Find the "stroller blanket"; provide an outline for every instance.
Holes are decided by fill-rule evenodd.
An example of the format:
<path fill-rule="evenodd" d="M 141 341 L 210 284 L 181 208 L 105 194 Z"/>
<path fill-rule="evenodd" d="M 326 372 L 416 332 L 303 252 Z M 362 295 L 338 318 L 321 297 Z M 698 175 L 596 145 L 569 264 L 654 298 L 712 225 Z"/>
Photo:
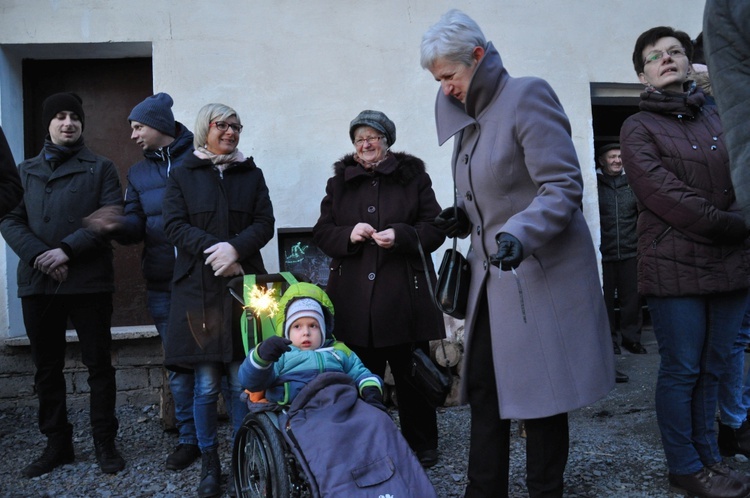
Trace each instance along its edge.
<path fill-rule="evenodd" d="M 319 375 L 299 392 L 287 412 L 279 416 L 279 426 L 312 484 L 314 497 L 429 498 L 437 495 L 424 470 L 396 425 L 388 414 L 362 401 L 352 379 L 346 374 L 330 372 Z"/>

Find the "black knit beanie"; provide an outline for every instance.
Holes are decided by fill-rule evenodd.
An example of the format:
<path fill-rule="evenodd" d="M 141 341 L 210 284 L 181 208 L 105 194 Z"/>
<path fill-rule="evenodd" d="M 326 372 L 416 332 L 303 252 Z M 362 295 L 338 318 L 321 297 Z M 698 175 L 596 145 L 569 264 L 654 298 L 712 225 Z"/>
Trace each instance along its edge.
<path fill-rule="evenodd" d="M 173 104 L 173 100 L 169 94 L 161 92 L 147 98 L 133 108 L 128 118 L 129 122 L 136 121 L 151 127 L 171 137 L 175 137 L 175 120 L 171 108 Z"/>
<path fill-rule="evenodd" d="M 82 105 L 82 99 L 77 94 L 70 92 L 62 92 L 50 96 L 45 99 L 43 103 L 42 115 L 42 119 L 47 129 L 51 121 L 59 112 L 65 111 L 74 112 L 80 119 L 83 130 L 85 123 L 85 117 Z"/>

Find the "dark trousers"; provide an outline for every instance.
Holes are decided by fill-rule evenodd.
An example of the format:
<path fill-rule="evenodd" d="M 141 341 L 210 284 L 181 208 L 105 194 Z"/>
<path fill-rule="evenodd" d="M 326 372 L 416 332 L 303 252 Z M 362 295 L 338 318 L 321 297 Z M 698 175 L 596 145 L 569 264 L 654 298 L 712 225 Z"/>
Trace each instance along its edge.
<path fill-rule="evenodd" d="M 367 368 L 382 378 L 385 372 L 386 362 L 390 365 L 396 387 L 399 417 L 402 434 L 413 450 L 419 452 L 426 450 L 437 449 L 438 443 L 437 418 L 436 410 L 430 406 L 421 393 L 413 387 L 404 379 L 409 373 L 409 367 L 412 345 L 407 344 L 381 348 L 374 348 L 352 347 Z M 428 342 L 415 344 L 429 353 Z"/>
<path fill-rule="evenodd" d="M 468 474 L 469 483 L 464 498 L 492 498 L 508 496 L 510 452 L 510 420 L 500 418 L 497 389 L 495 380 L 489 319 L 486 294 L 482 293 L 477 319 L 472 330 L 467 385 L 469 402 L 471 410 L 471 423 Z M 567 412 L 548 417 L 525 420 L 527 437 L 526 441 L 527 475 L 526 483 L 530 498 L 563 497 L 563 475 L 567 462 L 569 443 L 568 420 Z"/>
<path fill-rule="evenodd" d="M 619 301 L 620 317 L 620 334 L 622 339 L 631 342 L 640 342 L 642 327 L 642 303 L 637 287 L 637 262 L 635 257 L 624 260 L 602 263 L 603 290 L 613 341 L 617 343 L 617 331 L 615 315 L 615 292 Z"/>
<path fill-rule="evenodd" d="M 78 334 L 82 363 L 88 368 L 88 383 L 90 390 L 90 418 L 94 439 L 104 439 L 117 434 L 118 421 L 115 415 L 116 392 L 115 371 L 111 363 L 111 318 L 113 309 L 111 293 L 70 295 L 39 295 L 22 298 L 23 315 L 27 334 L 30 341 L 32 359 L 36 368 L 35 386 L 39 401 L 38 420 L 40 431 L 47 436 L 67 430 L 72 426 L 68 423 L 66 403 L 66 385 L 63 373 L 66 347 L 65 334 L 69 318 Z"/>

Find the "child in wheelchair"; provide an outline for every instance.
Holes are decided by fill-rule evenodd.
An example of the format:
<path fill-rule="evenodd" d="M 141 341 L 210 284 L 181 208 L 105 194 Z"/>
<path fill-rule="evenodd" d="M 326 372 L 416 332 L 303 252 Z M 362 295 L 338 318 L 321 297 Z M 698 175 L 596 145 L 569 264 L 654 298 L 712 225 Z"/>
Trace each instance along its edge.
<path fill-rule="evenodd" d="M 333 326 L 333 306 L 324 291 L 313 284 L 299 283 L 291 286 L 285 293 L 280 306 L 286 306 L 283 314 L 283 336 L 275 335 L 263 341 L 249 353 L 239 369 L 239 381 L 249 391 L 265 391 L 265 398 L 270 402 L 288 406 L 304 386 L 317 375 L 324 372 L 341 372 L 350 376 L 356 383 L 360 394 L 367 403 L 385 411 L 382 396 L 382 380 L 368 370 L 354 352 L 347 348 L 343 343 L 335 341 L 331 333 Z"/>
<path fill-rule="evenodd" d="M 267 404 L 287 406 L 279 416 L 277 427 L 303 469 L 312 490 L 312 496 L 395 496 L 428 498 L 437 496 L 423 468 L 387 412 L 382 399 L 382 380 L 367 369 L 355 353 L 333 337 L 333 305 L 325 292 L 314 284 L 298 283 L 289 286 L 279 302 L 279 310 L 275 318 L 276 334 L 259 343 L 248 355 L 239 369 L 239 381 L 250 391 L 264 391 Z"/>

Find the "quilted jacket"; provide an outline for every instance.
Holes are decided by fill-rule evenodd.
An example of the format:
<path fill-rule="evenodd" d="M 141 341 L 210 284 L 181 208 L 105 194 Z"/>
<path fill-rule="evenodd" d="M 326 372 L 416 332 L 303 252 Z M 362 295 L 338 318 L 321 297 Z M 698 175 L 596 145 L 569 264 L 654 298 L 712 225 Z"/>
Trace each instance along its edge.
<path fill-rule="evenodd" d="M 750 81 L 747 76 L 750 69 L 750 2 L 731 0 L 708 0 L 705 7 L 704 24 L 704 37 L 707 57 L 715 97 L 720 110 L 730 157 L 730 165 L 733 183 L 747 224 L 750 225 L 750 149 L 750 127 L 747 123 L 750 112 Z"/>
<path fill-rule="evenodd" d="M 729 161 L 720 120 L 715 106 L 703 106 L 705 97 L 701 90 L 693 88 L 681 94 L 648 91 L 641 94 L 640 112 L 628 118 L 622 126 L 620 136 L 622 159 L 631 186 L 639 202 L 638 235 L 638 262 L 639 292 L 645 296 L 675 296 L 700 295 L 748 288 L 748 257 L 745 243 L 747 231 L 736 201 L 729 171 Z"/>

